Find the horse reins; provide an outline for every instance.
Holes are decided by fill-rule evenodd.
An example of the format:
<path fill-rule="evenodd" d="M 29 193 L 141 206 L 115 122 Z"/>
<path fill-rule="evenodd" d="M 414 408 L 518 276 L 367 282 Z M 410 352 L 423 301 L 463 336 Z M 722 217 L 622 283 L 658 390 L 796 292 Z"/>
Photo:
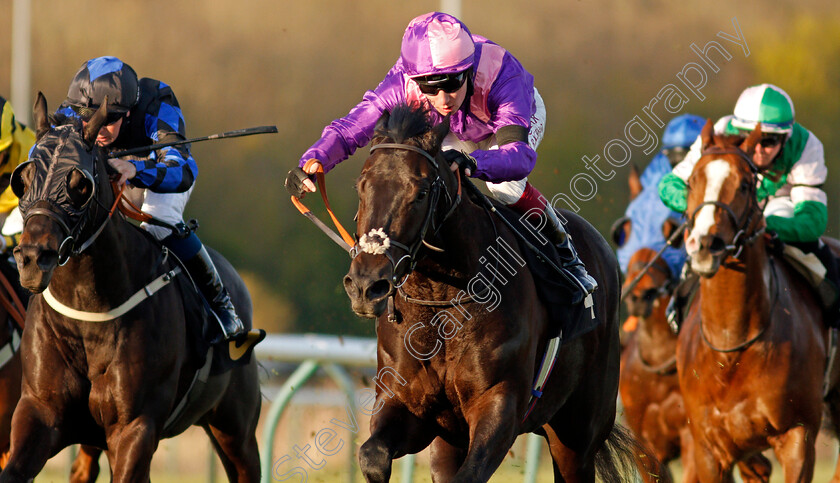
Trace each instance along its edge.
<path fill-rule="evenodd" d="M 422 155 L 434 168 L 436 176 L 432 182 L 429 194 L 430 198 L 429 209 L 426 214 L 417 238 L 409 245 L 390 239 L 390 245 L 395 246 L 406 252 L 399 260 L 395 260 L 388 249 L 384 253 L 392 265 L 392 283 L 395 288 L 400 288 L 405 282 L 407 278 L 413 271 L 417 263 L 417 256 L 422 245 L 430 246 L 425 239 L 430 227 L 437 233 L 444 222 L 450 217 L 461 201 L 461 189 L 460 174 L 456 171 L 456 177 L 458 181 L 458 188 L 454 200 L 450 195 L 448 191 L 444 189 L 444 182 L 440 175 L 440 164 L 427 151 L 415 146 L 398 143 L 381 143 L 370 147 L 371 152 L 380 149 L 392 149 L 412 151 Z M 438 204 L 441 198 L 441 190 L 446 196 L 449 208 L 438 223 L 435 223 L 435 214 L 438 210 Z M 404 260 L 408 260 L 408 268 L 401 282 L 398 279 L 398 267 Z M 350 253 L 353 258 L 359 254 L 359 245 L 355 245 Z M 432 246 L 432 250 L 439 251 L 443 250 Z"/>
<path fill-rule="evenodd" d="M 749 195 L 750 203 L 750 209 L 744 216 L 743 224 L 728 205 L 717 200 L 713 201 L 704 201 L 698 205 L 689 218 L 689 227 L 693 227 L 698 212 L 705 206 L 712 206 L 722 209 L 728 216 L 737 230 L 732 242 L 724 247 L 723 253 L 727 253 L 734 258 L 738 259 L 744 246 L 751 244 L 764 233 L 764 227 L 759 228 L 751 235 L 747 236 L 746 232 L 752 223 L 756 213 L 761 213 L 756 196 L 756 182 L 750 183 L 751 190 Z M 761 172 L 745 152 L 739 149 L 729 149 L 712 146 L 702 151 L 702 156 L 722 154 L 734 154 L 747 164 L 754 176 Z"/>
<path fill-rule="evenodd" d="M 751 190 L 749 195 L 750 211 L 744 215 L 745 219 L 743 225 L 728 205 L 719 201 L 705 201 L 698 206 L 689 218 L 693 227 L 695 217 L 702 207 L 710 205 L 723 209 L 738 230 L 730 244 L 726 246 L 723 252 L 730 254 L 733 258 L 738 259 L 744 247 L 753 243 L 764 233 L 765 227 L 759 227 L 752 235 L 746 236 L 746 232 L 752 223 L 756 213 L 763 213 L 758 203 L 756 193 L 758 179 L 750 184 Z M 706 345 L 714 351 L 722 353 L 730 353 L 740 351 L 748 347 L 758 340 L 767 330 L 769 324 L 762 327 L 756 335 L 732 348 L 722 349 L 713 345 L 708 339 L 703 328 L 702 316 L 698 327 L 701 338 Z M 740 149 L 722 148 L 713 146 L 703 150 L 702 155 L 729 154 L 738 155 L 740 160 L 746 162 L 752 174 L 757 175 L 760 171 L 747 154 Z M 774 265 L 771 258 L 772 274 L 771 282 L 774 282 L 775 294 L 770 311 L 774 310 L 778 297 L 779 285 Z"/>
<path fill-rule="evenodd" d="M 770 323 L 763 326 L 756 335 L 750 338 L 750 339 L 731 348 L 723 349 L 714 346 L 708 339 L 703 328 L 703 320 L 701 316 L 699 324 L 699 330 L 702 340 L 708 347 L 714 351 L 722 353 L 730 353 L 739 351 L 744 349 L 756 342 L 766 331 L 770 324 Z M 770 258 L 771 269 L 772 273 L 771 281 L 773 282 L 775 295 L 769 312 L 771 315 L 779 298 L 779 286 L 778 277 L 773 259 Z"/>
<path fill-rule="evenodd" d="M 313 164 L 317 163 L 320 165 L 315 173 L 316 178 L 321 194 L 321 196 L 327 211 L 340 234 L 339 236 L 320 220 L 302 203 L 298 197 L 291 196 L 291 201 L 301 214 L 305 216 L 334 241 L 346 251 L 350 252 L 356 244 L 354 239 L 341 224 L 331 208 L 327 194 L 324 169 L 317 159 L 314 158 L 307 161 L 303 168 L 306 172 Z"/>
<path fill-rule="evenodd" d="M 656 261 L 660 259 L 662 254 L 669 246 L 673 246 L 673 242 L 678 239 L 689 222 L 687 220 L 674 230 L 674 231 L 663 246 L 658 251 L 655 256 L 651 259 L 625 288 L 623 286 L 620 301 L 623 301 L 632 291 Z"/>

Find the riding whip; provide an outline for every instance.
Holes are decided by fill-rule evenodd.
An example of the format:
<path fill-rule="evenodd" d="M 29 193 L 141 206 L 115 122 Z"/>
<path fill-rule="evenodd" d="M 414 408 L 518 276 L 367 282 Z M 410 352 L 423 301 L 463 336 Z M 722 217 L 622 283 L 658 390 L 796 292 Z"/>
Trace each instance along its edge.
<path fill-rule="evenodd" d="M 239 137 L 257 134 L 272 133 L 278 133 L 277 126 L 259 126 L 242 129 L 206 136 L 183 140 L 174 141 L 156 144 L 123 150 L 109 153 L 111 157 L 120 157 L 128 155 L 137 154 L 172 146 L 180 145 L 209 140 Z"/>

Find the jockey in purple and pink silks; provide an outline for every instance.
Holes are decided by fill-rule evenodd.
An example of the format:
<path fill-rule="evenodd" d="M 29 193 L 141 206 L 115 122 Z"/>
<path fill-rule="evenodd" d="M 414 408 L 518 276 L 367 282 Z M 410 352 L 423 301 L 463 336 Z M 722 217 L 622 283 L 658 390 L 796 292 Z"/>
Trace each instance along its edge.
<path fill-rule="evenodd" d="M 443 141 L 443 154 L 454 170 L 462 167 L 466 175 L 484 180 L 493 198 L 523 214 L 545 214 L 550 239 L 558 248 L 566 268 L 578 281 L 584 296 L 597 288 L 597 283 L 586 271 L 557 215 L 537 189 L 526 180 L 537 160 L 536 148 L 543 138 L 546 114 L 544 103 L 534 86 L 533 77 L 509 52 L 485 38 L 471 34 L 463 23 L 451 15 L 435 12 L 413 18 L 406 29 L 402 41 L 400 58 L 374 90 L 366 92 L 361 102 L 344 117 L 334 121 L 325 128 L 320 139 L 302 155 L 298 168 L 290 171 L 286 183 L 287 189 L 296 197 L 316 190 L 309 176 L 322 165 L 327 172 L 371 140 L 376 123 L 383 112 L 401 104 L 426 105 L 433 124 L 438 124 L 449 118 L 450 132 Z M 310 164 L 306 173 L 301 169 L 313 157 L 319 162 Z"/>

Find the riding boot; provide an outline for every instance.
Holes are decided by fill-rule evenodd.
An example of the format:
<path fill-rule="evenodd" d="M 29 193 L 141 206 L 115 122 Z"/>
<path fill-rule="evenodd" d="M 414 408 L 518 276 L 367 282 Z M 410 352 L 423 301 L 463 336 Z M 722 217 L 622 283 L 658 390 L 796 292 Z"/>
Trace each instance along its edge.
<path fill-rule="evenodd" d="M 559 254 L 562 264 L 562 268 L 566 270 L 576 280 L 578 287 L 581 292 L 581 299 L 594 292 L 598 287 L 597 281 L 589 275 L 582 261 L 579 257 L 572 243 L 571 236 L 566 232 L 564 227 L 558 216 L 551 207 L 547 207 L 545 211 L 548 216 L 548 222 L 546 223 L 545 232 L 548 237 L 550 242 L 555 246 Z"/>
<path fill-rule="evenodd" d="M 185 262 L 187 269 L 194 278 L 202 293 L 212 307 L 222 331 L 225 340 L 232 340 L 246 332 L 244 325 L 236 313 L 233 303 L 206 248 L 203 245 L 196 255 Z"/>
<path fill-rule="evenodd" d="M 675 288 L 672 296 L 666 309 L 666 318 L 668 323 L 674 334 L 678 334 L 685 318 L 686 312 L 692 301 L 696 293 L 696 289 L 699 284 L 699 275 L 692 271 L 687 263 L 683 267 L 678 284 Z"/>

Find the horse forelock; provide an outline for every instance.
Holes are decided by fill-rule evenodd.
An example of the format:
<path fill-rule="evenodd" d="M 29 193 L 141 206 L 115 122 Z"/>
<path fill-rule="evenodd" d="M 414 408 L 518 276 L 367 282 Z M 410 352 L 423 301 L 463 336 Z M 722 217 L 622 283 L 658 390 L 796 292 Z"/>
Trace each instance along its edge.
<path fill-rule="evenodd" d="M 396 106 L 389 112 L 383 113 L 374 133 L 374 139 L 387 140 L 396 143 L 415 145 L 425 150 L 430 151 L 436 147 L 424 135 L 433 128 L 426 109 L 405 104 Z"/>

